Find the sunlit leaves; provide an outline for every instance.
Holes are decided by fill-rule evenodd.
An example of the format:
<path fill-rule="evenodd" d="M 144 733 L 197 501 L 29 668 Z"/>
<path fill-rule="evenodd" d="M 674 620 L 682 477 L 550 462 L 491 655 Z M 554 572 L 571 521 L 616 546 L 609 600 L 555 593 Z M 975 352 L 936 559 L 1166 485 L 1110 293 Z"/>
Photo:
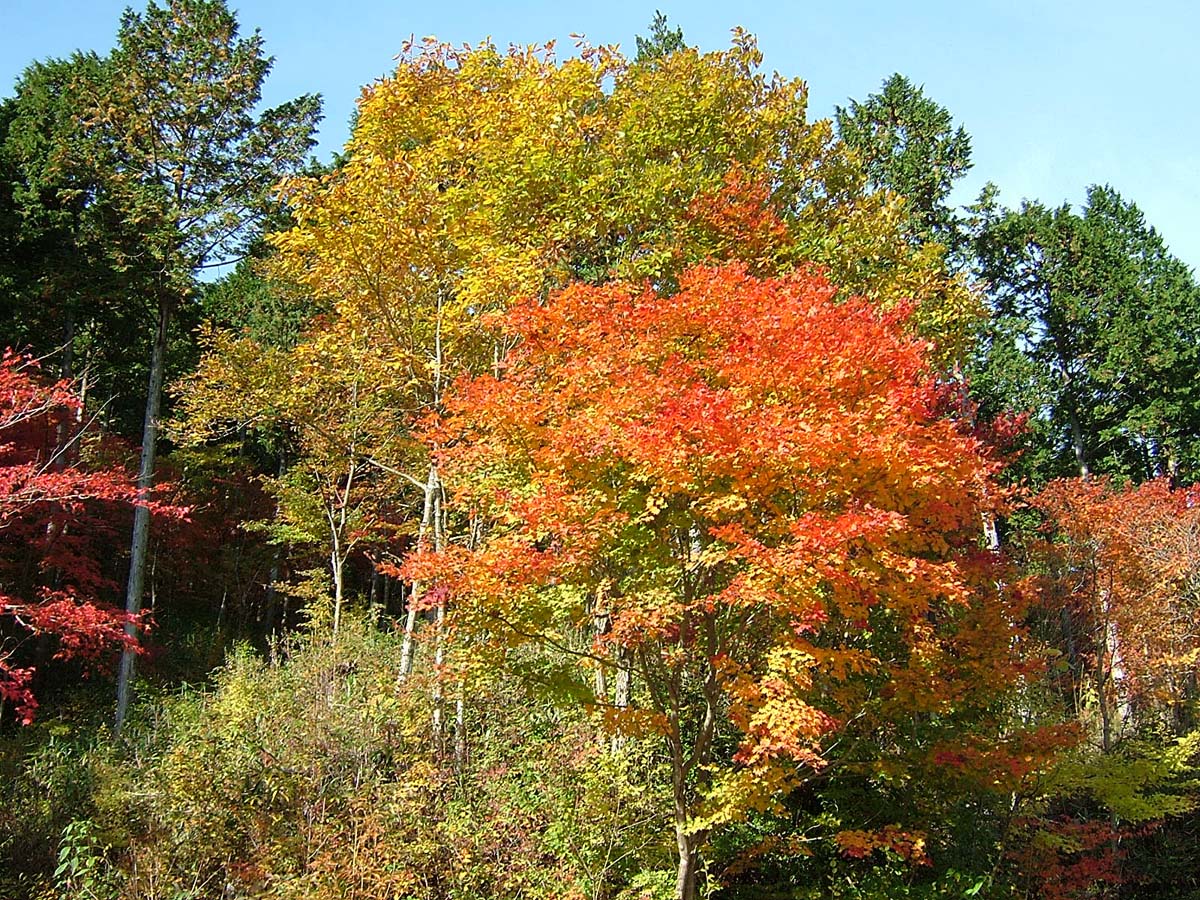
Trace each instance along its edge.
<path fill-rule="evenodd" d="M 46 634 L 57 639 L 55 658 L 93 656 L 111 647 L 134 643 L 124 630 L 126 622 L 134 620 L 106 602 L 101 595 L 112 588 L 100 572 L 87 532 L 77 537 L 69 532 L 70 526 L 89 523 L 88 511 L 98 504 L 145 504 L 155 511 L 180 516 L 185 510 L 165 505 L 155 497 L 140 497 L 130 477 L 118 464 L 87 466 L 82 460 L 82 433 L 76 414 L 82 406 L 67 384 L 42 381 L 36 362 L 6 350 L 0 362 L 0 531 L 9 539 L 0 565 L 5 573 L 5 586 L 0 592 L 0 614 L 6 622 L 6 638 L 0 649 L 0 697 L 12 706 L 21 722 L 30 722 L 37 704 L 30 687 L 34 668 L 20 665 L 21 637 Z"/>
<path fill-rule="evenodd" d="M 514 644 L 567 628 L 584 629 L 594 610 L 583 604 L 546 605 L 564 584 L 601 597 L 612 628 L 596 639 L 596 654 L 614 645 L 635 652 L 668 741 L 695 733 L 697 709 L 677 706 L 666 696 L 711 684 L 721 695 L 720 711 L 740 734 L 738 749 L 720 765 L 748 773 L 766 794 L 782 787 L 779 776 L 822 768 L 828 735 L 856 719 L 883 724 L 898 715 L 935 712 L 947 716 L 992 697 L 1015 677 L 1016 611 L 994 601 L 986 556 L 977 549 L 980 513 L 996 503 L 992 464 L 977 441 L 942 414 L 942 390 L 931 376 L 924 343 L 905 335 L 903 319 L 858 298 L 837 302 L 835 289 L 814 273 L 760 281 L 738 266 L 688 270 L 670 300 L 648 288 L 575 286 L 540 302 L 518 303 L 502 320 L 515 345 L 496 374 L 461 382 L 449 400 L 449 422 L 437 430 L 442 462 L 459 501 L 489 523 L 481 544 L 412 558 L 409 575 L 440 580 L 454 599 L 455 621 L 477 636 Z M 732 775 L 713 782 L 741 797 Z"/>
<path fill-rule="evenodd" d="M 739 31 L 730 50 L 705 54 L 686 47 L 643 64 L 627 62 L 615 49 L 582 45 L 578 56 L 559 61 L 551 48 L 450 47 L 431 40 L 407 48 L 394 74 L 364 89 L 353 135 L 339 170 L 319 178 L 290 180 L 283 189 L 298 225 L 274 238 L 287 276 L 334 300 L 339 313 L 384 331 L 418 371 L 441 342 L 443 374 L 479 369 L 490 361 L 490 345 L 476 346 L 481 313 L 582 279 L 647 278 L 669 289 L 684 268 L 705 260 L 742 259 L 760 274 L 775 274 L 811 262 L 827 267 L 835 284 L 888 305 L 914 300 L 919 325 L 954 354 L 961 353 L 967 326 L 979 312 L 963 289 L 947 278 L 940 249 L 915 247 L 902 239 L 905 213 L 891 196 L 868 191 L 863 172 L 835 139 L 828 121 L 808 122 L 804 82 L 765 75 L 754 39 Z"/>
<path fill-rule="evenodd" d="M 1091 673 L 1102 713 L 1115 717 L 1121 708 L 1127 720 L 1134 709 L 1149 722 L 1160 718 L 1170 729 L 1177 726 L 1200 660 L 1200 593 L 1200 508 L 1196 507 L 1194 490 L 1172 490 L 1164 479 L 1119 490 L 1106 480 L 1071 480 L 1051 482 L 1036 501 L 1049 518 L 1055 541 L 1043 547 L 1055 589 L 1049 596 L 1064 608 L 1077 638 L 1085 644 L 1076 649 L 1089 660 L 1084 667 Z M 1128 722 L 1104 723 L 1115 739 Z"/>

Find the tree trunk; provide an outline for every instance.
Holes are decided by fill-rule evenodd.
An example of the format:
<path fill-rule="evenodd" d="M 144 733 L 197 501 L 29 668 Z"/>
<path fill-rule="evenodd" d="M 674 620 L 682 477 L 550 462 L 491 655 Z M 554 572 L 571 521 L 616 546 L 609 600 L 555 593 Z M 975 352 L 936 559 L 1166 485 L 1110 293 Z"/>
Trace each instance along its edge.
<path fill-rule="evenodd" d="M 433 711 L 433 734 L 437 747 L 442 749 L 444 736 L 443 715 L 444 689 L 443 682 L 446 644 L 445 633 L 446 604 L 444 598 L 438 597 L 435 618 L 435 637 L 434 678 L 432 691 Z M 439 553 L 443 548 L 443 516 L 442 495 L 439 486 L 434 499 L 433 526 L 435 549 Z"/>
<path fill-rule="evenodd" d="M 273 552 L 272 563 L 269 571 L 262 616 L 265 628 L 265 634 L 269 636 L 276 632 L 276 611 L 277 585 L 280 574 L 280 554 L 277 546 Z"/>
<path fill-rule="evenodd" d="M 280 545 L 275 544 L 272 551 L 272 562 L 268 576 L 263 614 L 266 628 L 266 634 L 270 636 L 275 634 L 277 629 L 282 630 L 285 624 L 282 618 L 276 621 L 277 605 L 277 585 L 279 581 L 282 556 Z M 281 478 L 285 471 L 284 457 L 282 453 L 277 468 L 277 476 Z M 279 519 L 281 508 L 277 501 L 275 509 L 275 519 Z"/>
<path fill-rule="evenodd" d="M 999 552 L 1001 547 L 1001 543 L 997 520 L 992 512 L 986 512 L 982 515 L 986 548 L 993 553 Z"/>
<path fill-rule="evenodd" d="M 345 571 L 353 541 L 348 540 L 347 529 L 350 497 L 354 484 L 357 470 L 354 460 L 354 441 L 350 447 L 351 460 L 348 467 L 344 490 L 339 497 L 337 486 L 333 486 L 332 497 L 339 507 L 336 513 L 327 509 L 327 514 L 331 530 L 332 549 L 330 558 L 335 592 L 332 625 L 332 639 L 336 642 L 339 633 L 342 610 L 345 594 Z M 354 389 L 357 398 L 357 383 Z"/>
<path fill-rule="evenodd" d="M 137 485 L 140 503 L 135 510 L 131 544 L 129 577 L 128 575 L 125 610 L 131 617 L 141 612 L 146 560 L 150 527 L 150 511 L 146 505 L 153 482 L 158 425 L 164 376 L 167 339 L 171 308 L 170 301 L 160 300 L 158 322 L 153 345 L 143 431 L 141 455 Z M 126 647 L 122 653 L 118 672 L 115 729 L 119 734 L 127 714 L 136 653 L 132 647 Z M 125 626 L 125 634 L 133 641 L 139 636 L 135 623 L 129 622 Z"/>
<path fill-rule="evenodd" d="M 1105 592 L 1104 602 L 1106 610 L 1105 638 L 1102 646 L 1109 658 L 1107 679 L 1113 694 L 1113 706 L 1109 708 L 1106 719 L 1105 752 L 1108 752 L 1114 742 L 1114 738 L 1124 733 L 1132 717 L 1128 693 L 1119 631 L 1115 616 L 1111 608 L 1111 601 Z"/>
<path fill-rule="evenodd" d="M 704 681 L 704 713 L 689 751 L 685 752 L 682 722 L 688 705 L 682 691 L 683 672 L 676 668 L 667 683 L 668 704 L 666 710 L 669 722 L 667 740 L 671 761 L 674 822 L 677 842 L 678 863 L 675 900 L 696 900 L 700 848 L 706 839 L 707 831 L 703 829 L 697 831 L 690 828 L 690 805 L 694 789 L 689 783 L 689 776 L 699 771 L 701 786 L 707 781 L 705 770 L 711 758 L 712 743 L 716 724 L 716 705 L 719 700 L 719 686 L 711 663 L 707 668 Z M 711 616 L 704 623 L 710 643 L 715 639 Z M 684 625 L 690 624 L 685 616 Z"/>
<path fill-rule="evenodd" d="M 63 417 L 56 426 L 55 444 L 51 461 L 51 465 L 54 471 L 60 473 L 66 470 L 69 462 L 69 445 L 77 436 L 72 434 L 71 421 Z M 66 383 L 73 379 L 73 352 L 75 336 L 75 318 L 73 309 L 69 308 L 64 333 L 64 340 L 59 378 Z M 59 535 L 67 531 L 66 521 L 60 522 L 52 516 L 46 524 L 45 545 L 48 553 Z M 77 427 L 81 424 L 83 411 L 83 397 L 73 417 L 74 423 Z M 54 587 L 59 587 L 61 572 L 56 569 L 52 575 L 52 583 Z"/>
<path fill-rule="evenodd" d="M 413 664 L 414 638 L 417 614 L 416 603 L 420 595 L 420 585 L 414 582 L 409 593 L 398 677 L 398 681 L 403 682 L 411 673 Z M 433 522 L 434 504 L 434 494 L 438 487 L 438 476 L 436 464 L 431 463 L 424 491 L 424 507 L 417 540 L 418 552 L 424 548 L 426 536 Z"/>
<path fill-rule="evenodd" d="M 677 821 L 676 826 L 677 847 L 679 858 L 675 891 L 675 900 L 695 900 L 697 893 L 697 874 L 699 859 L 699 837 L 687 834 L 685 824 Z"/>
<path fill-rule="evenodd" d="M 675 900 L 695 900 L 697 893 L 697 878 L 699 866 L 699 850 L 705 839 L 705 832 L 693 832 L 689 828 L 688 772 L 698 763 L 703 764 L 707 762 L 707 756 L 699 746 L 695 747 L 690 761 L 686 761 L 681 737 L 677 730 L 667 738 L 671 756 L 674 820 L 678 858 Z M 677 716 L 672 716 L 672 722 L 676 727 L 679 721 Z"/>
<path fill-rule="evenodd" d="M 334 583 L 334 597 L 332 627 L 332 638 L 335 642 L 339 632 L 344 593 L 345 561 L 341 554 L 340 541 L 335 533 L 333 547 L 330 558 L 331 569 Z"/>
<path fill-rule="evenodd" d="M 631 698 L 632 687 L 633 665 L 632 653 L 627 647 L 621 646 L 616 653 L 617 669 L 615 679 L 613 704 L 619 718 L 621 712 L 629 707 Z M 618 731 L 612 735 L 609 751 L 616 755 L 625 745 L 625 736 Z"/>
<path fill-rule="evenodd" d="M 439 749 L 442 747 L 443 729 L 442 711 L 443 703 L 443 675 L 441 670 L 444 663 L 444 645 L 443 636 L 445 609 L 444 604 L 439 602 L 436 608 L 435 626 L 434 675 L 432 686 L 432 729 L 435 742 Z"/>
<path fill-rule="evenodd" d="M 602 707 L 608 704 L 608 689 L 605 664 L 598 663 L 595 669 L 593 686 L 596 703 Z M 610 618 L 606 611 L 597 610 L 593 615 L 594 647 L 598 646 L 600 640 L 610 629 Z"/>
<path fill-rule="evenodd" d="M 462 773 L 466 767 L 467 757 L 466 726 L 465 719 L 465 690 L 463 682 L 459 680 L 455 705 L 455 717 L 454 750 L 456 772 Z"/>
<path fill-rule="evenodd" d="M 1069 414 L 1069 425 L 1071 433 L 1072 450 L 1082 479 L 1087 480 L 1090 476 L 1090 467 L 1082 430 L 1077 414 L 1073 409 Z"/>
<path fill-rule="evenodd" d="M 74 376 L 75 315 L 73 310 L 68 310 L 64 332 L 64 342 L 59 376 L 62 381 L 70 382 Z M 71 426 L 65 418 L 56 427 L 56 442 L 54 454 L 54 470 L 60 472 L 64 471 L 68 462 L 66 450 L 68 441 L 71 436 Z M 76 414 L 76 425 L 79 421 L 83 410 L 82 403 Z"/>
<path fill-rule="evenodd" d="M 368 599 L 368 620 L 373 628 L 377 626 L 381 613 L 381 607 L 384 603 L 381 576 L 378 571 L 372 568 L 369 584 Z"/>

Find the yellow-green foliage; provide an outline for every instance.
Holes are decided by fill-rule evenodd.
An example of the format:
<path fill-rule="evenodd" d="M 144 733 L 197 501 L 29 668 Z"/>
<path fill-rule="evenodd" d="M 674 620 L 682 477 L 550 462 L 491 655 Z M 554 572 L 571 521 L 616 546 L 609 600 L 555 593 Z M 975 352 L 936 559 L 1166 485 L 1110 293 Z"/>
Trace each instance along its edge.
<path fill-rule="evenodd" d="M 569 719 L 512 683 L 475 679 L 465 699 L 465 757 L 456 759 L 453 702 L 446 703 L 444 735 L 433 733 L 431 683 L 416 676 L 397 686 L 398 638 L 353 620 L 344 625 L 336 645 L 318 637 L 277 647 L 270 661 L 245 648 L 232 653 L 209 691 L 190 690 L 145 713 L 129 734 L 130 756 L 93 764 L 95 826 L 110 848 L 105 876 L 122 885 L 121 897 L 142 900 L 262 896 L 309 900 L 340 898 L 427 900 L 509 897 L 612 897 L 642 872 L 671 869 L 671 844 L 664 841 L 667 804 L 650 773 L 660 762 L 638 740 L 627 740 L 615 756 L 585 716 Z"/>
<path fill-rule="evenodd" d="M 551 48 L 456 48 L 431 40 L 405 51 L 394 74 L 364 89 L 347 154 L 338 170 L 325 176 L 291 179 L 284 187 L 296 226 L 272 237 L 276 273 L 331 301 L 341 327 L 355 333 L 387 334 L 387 356 L 398 366 L 434 382 L 491 362 L 491 342 L 481 339 L 482 311 L 502 309 L 519 297 L 542 294 L 575 280 L 648 279 L 665 286 L 697 261 L 739 258 L 768 274 L 815 262 L 843 289 L 888 305 L 910 300 L 921 310 L 917 321 L 949 354 L 959 355 L 982 310 L 977 298 L 947 274 L 944 247 L 912 241 L 903 200 L 888 192 L 871 190 L 857 160 L 835 137 L 829 120 L 808 120 L 806 83 L 766 72 L 753 36 L 737 30 L 730 49 L 705 54 L 687 47 L 647 65 L 629 61 L 613 48 L 581 47 L 580 54 L 559 62 Z"/>
<path fill-rule="evenodd" d="M 1053 791 L 1062 796 L 1089 796 L 1123 823 L 1143 823 L 1191 812 L 1200 804 L 1200 781 L 1196 764 L 1200 759 L 1200 731 L 1193 731 L 1182 739 L 1151 742 L 1135 740 L 1124 742 L 1117 751 L 1107 754 L 1081 751 L 1064 761 L 1053 780 Z"/>

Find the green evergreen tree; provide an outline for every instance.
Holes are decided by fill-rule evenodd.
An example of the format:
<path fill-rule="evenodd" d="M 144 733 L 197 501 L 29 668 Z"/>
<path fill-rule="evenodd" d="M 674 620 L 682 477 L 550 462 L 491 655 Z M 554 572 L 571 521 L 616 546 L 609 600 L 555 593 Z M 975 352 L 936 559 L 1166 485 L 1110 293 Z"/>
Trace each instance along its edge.
<path fill-rule="evenodd" d="M 96 110 L 91 135 L 116 162 L 108 174 L 113 190 L 128 198 L 127 207 L 136 210 L 145 228 L 144 248 L 158 269 L 151 300 L 156 316 L 145 409 L 139 487 L 148 491 L 152 482 L 166 353 L 173 313 L 194 295 L 196 272 L 206 267 L 224 263 L 244 253 L 255 224 L 268 213 L 270 189 L 283 174 L 302 165 L 313 144 L 313 133 L 320 116 L 320 99 L 309 94 L 255 115 L 263 83 L 272 66 L 259 33 L 239 38 L 238 22 L 222 0 L 172 0 L 163 8 L 151 3 L 143 14 L 128 10 L 122 20 L 116 48 L 108 61 L 113 70 L 109 91 Z M 148 513 L 139 507 L 134 526 L 126 602 L 128 612 L 140 611 L 149 528 Z M 124 653 L 118 679 L 117 727 L 126 715 L 134 656 Z"/>
<path fill-rule="evenodd" d="M 884 81 L 880 93 L 870 95 L 861 103 L 851 100 L 849 107 L 836 107 L 835 118 L 839 137 L 857 153 L 872 185 L 894 191 L 908 200 L 913 232 L 922 239 L 933 238 L 955 250 L 959 242 L 956 215 L 946 202 L 954 183 L 971 168 L 971 139 L 962 126 L 955 127 L 950 112 L 925 95 L 924 90 L 898 73 Z"/>
<path fill-rule="evenodd" d="M 667 57 L 676 52 L 685 48 L 684 36 L 681 28 L 677 27 L 673 29 L 668 28 L 666 15 L 657 10 L 650 26 L 650 33 L 649 37 L 636 36 L 636 63 L 646 63 Z"/>
<path fill-rule="evenodd" d="M 152 273 L 143 256 L 143 230 L 132 211 L 121 206 L 121 198 L 106 189 L 104 174 L 109 163 L 87 137 L 86 115 L 106 89 L 108 66 L 94 54 L 77 54 L 69 59 L 33 63 L 18 82 L 15 94 L 0 106 L 0 215 L 5 253 L 0 254 L 0 329 L 6 344 L 23 348 L 52 361 L 61 377 L 81 377 L 81 393 L 101 396 L 104 418 L 119 430 L 133 431 L 138 390 L 134 381 L 143 365 L 136 350 L 145 312 L 136 300 Z"/>
<path fill-rule="evenodd" d="M 1092 186 L 1080 214 L 1067 205 L 1054 209 L 1028 201 L 1018 210 L 1000 209 L 990 192 L 981 202 L 974 243 L 980 283 L 988 293 L 995 313 L 972 376 L 975 391 L 988 411 L 1014 409 L 1032 412 L 1031 450 L 1022 466 L 1037 483 L 1064 475 L 1106 473 L 1139 480 L 1158 475 L 1194 478 L 1200 456 L 1200 291 L 1190 270 L 1172 254 L 1138 208 L 1109 187 Z"/>

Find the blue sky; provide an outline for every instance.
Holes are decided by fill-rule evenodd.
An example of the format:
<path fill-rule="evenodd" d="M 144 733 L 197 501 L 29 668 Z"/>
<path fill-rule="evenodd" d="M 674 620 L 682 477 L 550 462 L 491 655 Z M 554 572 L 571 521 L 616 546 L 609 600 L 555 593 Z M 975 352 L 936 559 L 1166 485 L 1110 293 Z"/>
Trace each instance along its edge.
<path fill-rule="evenodd" d="M 872 93 L 893 71 L 903 73 L 950 110 L 972 135 L 975 167 L 957 193 L 966 203 L 988 179 L 998 184 L 1005 204 L 1033 197 L 1049 204 L 1081 201 L 1088 183 L 1109 183 L 1140 206 L 1177 254 L 1191 266 L 1200 266 L 1200 132 L 1196 93 L 1200 83 L 1200 4 L 1150 0 L 1139 7 L 1107 0 L 961 0 L 957 2 L 687 3 L 656 1 L 690 42 L 710 50 L 728 45 L 730 27 L 741 25 L 758 36 L 765 67 L 809 82 L 812 115 L 830 115 L 835 105 Z M 432 35 L 458 44 L 490 37 L 500 45 L 556 40 L 568 53 L 571 33 L 585 33 L 593 43 L 618 43 L 632 52 L 635 34 L 645 33 L 656 4 L 620 0 L 583 6 L 559 2 L 447 3 L 346 0 L 336 3 L 301 0 L 232 0 L 245 32 L 259 27 L 277 64 L 266 91 L 269 103 L 303 92 L 321 92 L 327 104 L 319 154 L 325 159 L 347 136 L 347 122 L 360 86 L 387 72 L 406 37 Z M 0 0 L 0 92 L 6 95 L 28 61 L 82 49 L 110 49 L 124 4 L 118 0 Z"/>

